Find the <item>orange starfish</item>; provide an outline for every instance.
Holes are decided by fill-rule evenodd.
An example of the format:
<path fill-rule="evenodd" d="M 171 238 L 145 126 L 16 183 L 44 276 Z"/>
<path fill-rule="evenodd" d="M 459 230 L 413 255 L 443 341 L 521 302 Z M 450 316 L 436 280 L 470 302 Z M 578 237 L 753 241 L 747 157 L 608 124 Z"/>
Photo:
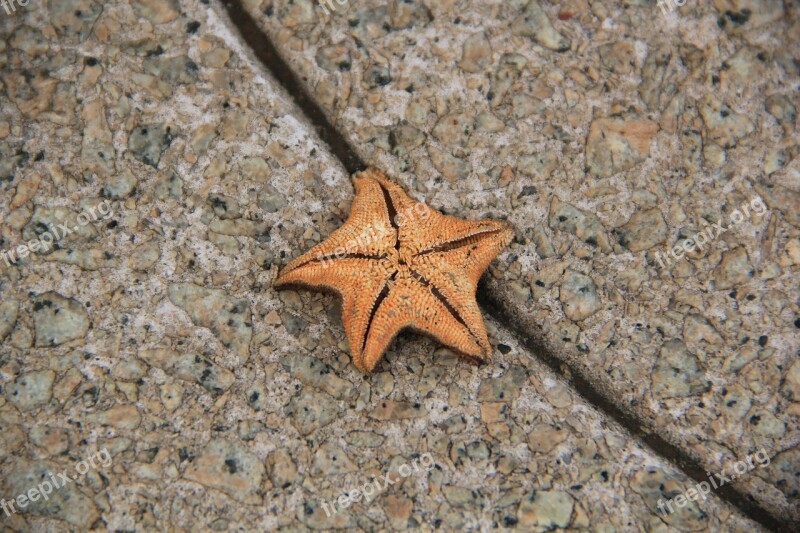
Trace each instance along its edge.
<path fill-rule="evenodd" d="M 333 291 L 341 296 L 343 323 L 354 363 L 364 373 L 372 371 L 396 335 L 406 327 L 431 336 L 476 364 L 487 361 L 491 350 L 483 320 L 475 299 L 478 280 L 493 259 L 510 243 L 513 233 L 507 223 L 491 220 L 469 221 L 445 215 L 413 199 L 376 169 L 371 168 L 354 176 L 356 194 L 348 220 L 327 239 L 288 264 L 275 282 L 279 289 L 296 286 Z"/>

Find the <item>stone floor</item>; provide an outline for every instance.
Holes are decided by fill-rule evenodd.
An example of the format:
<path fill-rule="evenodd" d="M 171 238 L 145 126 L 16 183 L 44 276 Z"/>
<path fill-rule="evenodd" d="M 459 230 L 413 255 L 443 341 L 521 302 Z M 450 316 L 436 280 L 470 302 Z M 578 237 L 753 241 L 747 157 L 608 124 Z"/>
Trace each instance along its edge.
<path fill-rule="evenodd" d="M 0 259 L 0 498 L 8 502 L 63 474 L 75 481 L 0 517 L 3 531 L 312 530 L 747 531 L 800 524 L 800 183 L 797 124 L 800 21 L 793 1 L 719 0 L 663 9 L 648 1 L 598 2 L 359 0 L 247 0 L 243 5 L 358 157 L 383 169 L 419 199 L 456 216 L 506 218 L 518 236 L 488 272 L 483 292 L 494 363 L 475 369 L 424 337 L 402 334 L 373 375 L 363 377 L 350 362 L 335 298 L 308 292 L 275 292 L 271 286 L 281 266 L 331 233 L 346 217 L 353 194 L 346 168 L 321 139 L 281 77 L 270 74 L 217 0 L 33 0 L 8 15 L 0 8 L 0 253 L 34 241 L 45 249 Z M 658 504 L 685 496 L 709 478 L 706 472 L 739 478 L 671 511 Z M 667 251 L 721 221 L 728 229 L 679 259 Z M 376 482 L 395 482 L 347 508 L 331 506 L 342 494 Z"/>

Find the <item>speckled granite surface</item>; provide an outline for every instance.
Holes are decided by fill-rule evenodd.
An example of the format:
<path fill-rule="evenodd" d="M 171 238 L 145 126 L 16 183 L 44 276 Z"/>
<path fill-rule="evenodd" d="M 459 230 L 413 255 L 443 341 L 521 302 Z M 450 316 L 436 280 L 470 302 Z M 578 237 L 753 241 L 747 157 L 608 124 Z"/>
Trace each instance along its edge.
<path fill-rule="evenodd" d="M 605 2 L 467 1 L 352 1 L 324 10 L 310 0 L 246 0 L 246 4 L 312 93 L 369 163 L 379 165 L 430 202 L 455 212 L 508 218 L 518 229 L 518 243 L 500 260 L 491 288 L 524 330 L 546 340 L 552 351 L 589 379 L 624 410 L 714 470 L 740 455 L 765 448 L 773 459 L 771 467 L 740 482 L 753 497 L 776 514 L 799 520 L 800 408 L 798 389 L 800 334 L 800 174 L 797 126 L 800 20 L 793 2 L 746 0 L 689 1 L 681 8 L 644 1 Z"/>
<path fill-rule="evenodd" d="M 347 176 L 275 83 L 255 66 L 234 34 L 219 18 L 220 6 L 184 0 L 99 3 L 91 0 L 39 1 L 0 21 L 0 252 L 34 241 L 47 248 L 0 264 L 0 499 L 12 500 L 58 472 L 71 475 L 100 450 L 107 450 L 111 463 L 88 469 L 75 481 L 11 515 L 0 510 L 3 530 L 298 530 L 333 528 L 451 530 L 568 528 L 597 531 L 710 530 L 748 531 L 760 528 L 714 495 L 662 515 L 658 500 L 676 497 L 694 485 L 675 466 L 652 454 L 581 398 L 519 345 L 501 323 L 487 321 L 497 364 L 474 369 L 420 336 L 403 335 L 376 374 L 365 378 L 350 364 L 334 299 L 306 292 L 275 293 L 270 286 L 281 264 L 330 233 L 344 218 L 353 194 Z M 382 162 L 431 203 L 467 215 L 493 210 L 499 216 L 514 197 L 520 217 L 537 215 L 538 194 L 508 195 L 507 188 L 521 186 L 516 169 L 501 169 L 502 187 L 477 171 L 462 180 L 468 195 L 456 195 L 458 180 L 437 182 L 422 170 L 414 183 L 390 161 L 424 161 L 410 154 Z M 437 464 L 431 471 L 413 471 L 374 498 L 328 516 L 322 505 L 391 471 L 400 471 L 427 453 Z M 524 276 L 540 274 L 533 245 L 519 245 L 496 264 L 495 277 L 518 294 L 539 285 Z M 582 261 L 563 231 L 543 223 L 539 233 L 558 250 L 559 260 Z M 573 273 L 561 294 L 574 294 L 569 313 L 586 313 L 582 278 Z M 767 357 L 759 351 L 739 375 L 746 376 L 787 354 L 777 347 Z M 716 473 L 758 448 L 725 440 L 732 450 Z M 771 479 L 784 463 L 773 457 L 770 467 L 757 467 L 742 479 Z M 784 369 L 783 390 L 796 399 L 796 374 Z M 521 305 L 534 321 L 536 304 L 511 293 L 508 302 Z M 775 246 L 792 234 L 776 217 Z M 708 427 L 699 419 L 691 429 L 707 440 Z M 784 439 L 796 431 L 787 417 Z M 605 286 L 597 294 L 607 313 Z M 472 142 L 442 133 L 447 142 Z M 768 450 L 784 440 L 762 440 Z M 791 276 L 791 264 L 774 280 Z M 365 123 L 381 132 L 391 125 Z"/>

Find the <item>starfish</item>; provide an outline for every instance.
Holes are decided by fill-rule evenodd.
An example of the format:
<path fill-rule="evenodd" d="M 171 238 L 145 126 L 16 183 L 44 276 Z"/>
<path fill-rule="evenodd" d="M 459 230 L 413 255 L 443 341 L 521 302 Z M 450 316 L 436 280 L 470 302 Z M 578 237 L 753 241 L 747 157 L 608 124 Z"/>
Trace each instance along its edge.
<path fill-rule="evenodd" d="M 277 289 L 298 287 L 335 292 L 341 297 L 343 325 L 355 366 L 364 373 L 371 373 L 398 332 L 407 328 L 430 336 L 476 365 L 488 361 L 491 351 L 485 326 L 475 298 L 479 278 L 491 262 L 511 241 L 513 233 L 508 223 L 489 219 L 471 221 L 445 215 L 412 198 L 374 167 L 353 176 L 356 193 L 347 221 L 325 240 L 286 265 L 275 283 Z"/>

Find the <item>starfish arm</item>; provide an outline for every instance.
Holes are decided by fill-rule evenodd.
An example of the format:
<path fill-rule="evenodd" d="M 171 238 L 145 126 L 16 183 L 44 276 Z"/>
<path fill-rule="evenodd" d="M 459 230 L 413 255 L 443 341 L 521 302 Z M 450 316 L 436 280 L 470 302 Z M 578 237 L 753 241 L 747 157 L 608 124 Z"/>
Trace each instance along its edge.
<path fill-rule="evenodd" d="M 429 275 L 453 280 L 465 286 L 472 287 L 473 293 L 482 274 L 498 254 L 508 246 L 513 238 L 513 231 L 506 223 L 492 220 L 485 220 L 474 223 L 482 230 L 478 232 L 468 232 L 469 237 L 451 239 L 446 243 L 436 247 L 430 247 L 413 258 L 412 264 L 417 268 L 424 269 L 427 279 L 433 279 Z M 435 269 L 442 269 L 437 274 Z"/>
<path fill-rule="evenodd" d="M 482 315 L 475 299 L 476 284 L 471 282 L 464 277 L 462 268 L 452 266 L 443 261 L 432 260 L 424 262 L 419 262 L 412 267 L 414 272 L 422 279 L 437 291 L 450 307 L 451 313 L 457 317 L 467 328 L 487 355 L 491 349 Z"/>
<path fill-rule="evenodd" d="M 284 273 L 290 272 L 298 267 L 315 262 L 331 262 L 348 257 L 366 257 L 377 258 L 385 256 L 388 249 L 394 247 L 397 240 L 397 231 L 392 227 L 387 205 L 380 185 L 375 180 L 355 178 L 354 181 L 356 193 L 347 221 L 326 239 L 286 265 Z"/>
<path fill-rule="evenodd" d="M 360 359 L 368 327 L 374 308 L 392 273 L 392 265 L 387 261 L 379 261 L 357 258 L 346 258 L 337 261 L 329 267 L 322 263 L 313 262 L 301 266 L 281 276 L 275 283 L 278 289 L 294 286 L 301 286 L 314 289 L 325 289 L 338 293 L 342 299 L 342 321 L 352 356 L 356 362 Z"/>
<path fill-rule="evenodd" d="M 418 204 L 427 209 L 431 209 L 426 205 L 419 202 L 408 196 L 406 192 L 398 185 L 389 179 L 379 170 L 372 167 L 356 175 L 358 176 L 372 180 L 379 184 L 386 198 L 386 202 L 390 209 L 394 208 L 395 215 L 406 213 L 413 210 Z M 399 220 L 402 221 L 402 215 Z"/>
<path fill-rule="evenodd" d="M 403 189 L 389 179 L 381 172 L 373 167 L 356 175 L 378 183 L 384 194 L 387 207 L 392 221 L 398 229 L 399 239 L 402 247 L 409 249 L 414 253 L 425 253 L 439 248 L 457 246 L 471 238 L 491 234 L 497 234 L 496 242 L 501 242 L 510 232 L 509 226 L 504 222 L 488 219 L 476 221 L 466 220 L 444 214 L 408 196 Z M 500 248 L 500 251 L 509 243 L 505 242 Z"/>
<path fill-rule="evenodd" d="M 512 234 L 509 228 L 503 228 L 498 230 L 482 233 L 457 241 L 458 246 L 452 249 L 421 254 L 413 258 L 411 268 L 435 288 L 445 298 L 452 308 L 453 313 L 459 317 L 478 341 L 487 354 L 491 351 L 482 315 L 475 299 L 475 295 L 479 278 L 491 262 L 510 242 Z"/>
<path fill-rule="evenodd" d="M 375 309 L 362 354 L 356 365 L 364 372 L 370 372 L 376 365 L 396 335 L 404 328 L 413 328 L 429 335 L 460 353 L 474 359 L 482 360 L 484 351 L 464 324 L 454 316 L 443 301 L 425 284 L 406 273 L 402 273 L 395 282 L 390 282 L 389 291 Z"/>
<path fill-rule="evenodd" d="M 442 214 L 432 209 L 432 214 L 426 219 L 414 220 L 409 228 L 401 228 L 400 239 L 404 246 L 408 246 L 412 250 L 414 255 L 446 251 L 485 241 L 497 250 L 480 270 L 481 274 L 491 261 L 510 241 L 513 234 L 508 224 L 501 221 L 486 219 L 475 221 L 462 219 Z M 419 239 L 418 235 L 425 235 L 424 241 Z M 403 239 L 408 232 L 408 238 Z"/>

